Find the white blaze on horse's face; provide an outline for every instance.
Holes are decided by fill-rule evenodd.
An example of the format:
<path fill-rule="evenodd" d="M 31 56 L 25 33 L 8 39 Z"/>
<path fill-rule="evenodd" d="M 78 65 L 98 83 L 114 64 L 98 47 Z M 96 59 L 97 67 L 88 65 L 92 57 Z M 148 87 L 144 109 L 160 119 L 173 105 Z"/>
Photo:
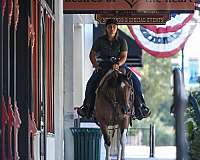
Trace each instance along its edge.
<path fill-rule="evenodd" d="M 124 88 L 126 85 L 124 82 L 121 82 L 121 88 Z"/>

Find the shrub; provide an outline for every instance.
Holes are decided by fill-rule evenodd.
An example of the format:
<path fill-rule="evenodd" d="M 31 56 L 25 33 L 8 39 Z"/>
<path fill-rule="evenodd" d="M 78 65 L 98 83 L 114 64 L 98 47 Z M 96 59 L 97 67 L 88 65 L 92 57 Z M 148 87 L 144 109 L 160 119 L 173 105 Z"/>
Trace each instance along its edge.
<path fill-rule="evenodd" d="M 200 91 L 193 91 L 191 95 L 196 99 L 197 103 L 197 110 L 194 109 L 194 104 L 190 103 L 189 104 L 186 112 L 187 120 L 186 119 L 187 133 L 186 131 L 188 141 L 189 149 L 189 159 L 192 160 L 199 160 L 200 154 L 200 125 L 198 124 L 198 120 L 197 111 L 199 110 L 200 100 Z"/>

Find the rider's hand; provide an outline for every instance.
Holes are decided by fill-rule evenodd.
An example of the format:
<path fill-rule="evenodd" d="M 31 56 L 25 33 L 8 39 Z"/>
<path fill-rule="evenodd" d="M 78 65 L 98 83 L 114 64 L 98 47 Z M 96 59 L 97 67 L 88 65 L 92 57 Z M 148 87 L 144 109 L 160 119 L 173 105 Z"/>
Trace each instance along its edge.
<path fill-rule="evenodd" d="M 94 67 L 96 72 L 97 72 L 102 69 L 98 64 L 92 66 Z"/>
<path fill-rule="evenodd" d="M 113 70 L 119 70 L 119 65 L 120 64 L 117 63 L 113 64 Z"/>

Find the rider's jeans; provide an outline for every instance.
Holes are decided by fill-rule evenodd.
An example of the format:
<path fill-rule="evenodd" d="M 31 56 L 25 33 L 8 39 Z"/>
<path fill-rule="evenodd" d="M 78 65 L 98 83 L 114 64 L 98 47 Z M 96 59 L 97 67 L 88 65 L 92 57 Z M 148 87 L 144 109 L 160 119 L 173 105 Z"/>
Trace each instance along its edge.
<path fill-rule="evenodd" d="M 131 77 L 134 89 L 135 95 L 139 97 L 138 98 L 142 101 L 140 102 L 144 103 L 144 99 L 142 93 L 142 89 L 140 81 L 136 75 L 131 71 L 132 72 Z M 130 70 L 127 66 L 126 69 Z"/>
<path fill-rule="evenodd" d="M 97 72 L 96 70 L 95 70 L 90 78 L 87 83 L 85 94 L 85 98 L 84 103 L 85 104 L 92 110 L 94 106 L 95 100 L 96 95 L 95 92 L 101 80 L 105 74 L 112 66 L 113 65 L 109 62 L 103 62 L 99 64 L 102 69 Z"/>
<path fill-rule="evenodd" d="M 107 69 L 105 69 L 98 72 L 96 71 L 94 71 L 92 75 L 88 81 L 87 84 L 85 93 L 85 97 L 84 104 L 89 104 L 89 109 L 93 109 L 95 101 L 96 94 L 95 93 L 96 90 L 102 78 L 109 69 L 106 65 L 106 68 L 105 66 L 103 67 Z M 142 103 L 144 103 L 144 100 L 142 95 L 141 84 L 137 76 L 132 72 L 132 74 L 131 76 L 134 89 L 135 95 L 136 95 L 139 97 L 134 100 L 141 100 Z M 130 68 L 126 67 L 125 66 L 126 70 L 130 70 L 128 69 Z M 135 102 L 138 103 L 140 102 Z"/>
<path fill-rule="evenodd" d="M 103 70 L 99 71 L 94 71 L 92 75 L 88 81 L 87 84 L 85 93 L 85 97 L 84 104 L 89 104 L 90 109 L 93 109 L 96 95 L 95 92 L 100 82 L 106 71 L 102 71 Z"/>

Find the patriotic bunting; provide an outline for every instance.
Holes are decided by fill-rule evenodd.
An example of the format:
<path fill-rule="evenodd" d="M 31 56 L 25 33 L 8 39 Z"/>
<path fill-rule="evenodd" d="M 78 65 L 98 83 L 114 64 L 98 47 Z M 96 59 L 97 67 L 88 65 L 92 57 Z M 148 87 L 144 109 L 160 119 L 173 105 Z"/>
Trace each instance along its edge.
<path fill-rule="evenodd" d="M 184 46 L 184 45 L 189 37 L 192 33 L 196 25 L 195 19 L 193 18 L 193 14 L 177 14 L 172 16 L 170 20 L 165 24 L 167 25 L 129 25 L 128 27 L 131 34 L 135 40 L 138 45 L 148 53 L 152 55 L 153 56 L 161 58 L 169 57 L 179 52 Z"/>

